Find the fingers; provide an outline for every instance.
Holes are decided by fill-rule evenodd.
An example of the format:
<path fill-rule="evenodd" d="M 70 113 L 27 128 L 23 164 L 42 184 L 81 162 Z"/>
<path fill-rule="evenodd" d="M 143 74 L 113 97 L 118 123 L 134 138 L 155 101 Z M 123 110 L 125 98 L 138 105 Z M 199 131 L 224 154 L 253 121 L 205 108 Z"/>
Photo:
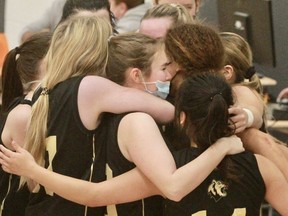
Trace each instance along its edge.
<path fill-rule="evenodd" d="M 0 151 L 0 164 L 2 165 L 2 169 L 6 172 L 11 173 L 9 167 L 9 160 L 10 158 L 8 157 Z"/>
<path fill-rule="evenodd" d="M 245 130 L 247 128 L 245 127 L 240 127 L 235 130 L 235 134 L 237 134 Z"/>
<path fill-rule="evenodd" d="M 3 172 L 4 171 L 8 173 L 12 173 L 10 169 L 5 165 L 2 165 Z"/>
<path fill-rule="evenodd" d="M 228 107 L 228 112 L 230 115 L 231 116 L 237 115 L 238 113 L 238 107 L 230 107 L 229 109 Z"/>
<path fill-rule="evenodd" d="M 11 144 L 12 146 L 15 150 L 17 152 L 22 152 L 23 148 L 21 147 L 19 146 L 21 145 L 19 145 L 14 141 L 13 140 Z"/>
<path fill-rule="evenodd" d="M 13 153 L 13 152 L 2 145 L 0 145 L 0 149 L 3 154 L 8 157 L 11 157 Z"/>

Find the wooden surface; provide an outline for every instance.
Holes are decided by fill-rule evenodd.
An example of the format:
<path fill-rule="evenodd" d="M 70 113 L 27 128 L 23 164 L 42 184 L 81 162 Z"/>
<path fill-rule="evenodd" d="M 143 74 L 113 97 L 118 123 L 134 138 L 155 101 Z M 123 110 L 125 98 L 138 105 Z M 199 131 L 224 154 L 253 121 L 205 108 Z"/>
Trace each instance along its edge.
<path fill-rule="evenodd" d="M 277 85 L 277 81 L 269 77 L 263 76 L 265 77 L 260 78 L 260 81 L 263 86 L 273 86 Z"/>
<path fill-rule="evenodd" d="M 269 128 L 270 129 L 276 130 L 284 134 L 287 134 L 288 136 L 288 120 L 268 120 L 267 123 L 267 128 L 269 132 Z"/>
<path fill-rule="evenodd" d="M 267 123 L 267 127 L 274 128 L 287 128 L 288 131 L 288 120 L 268 120 Z"/>

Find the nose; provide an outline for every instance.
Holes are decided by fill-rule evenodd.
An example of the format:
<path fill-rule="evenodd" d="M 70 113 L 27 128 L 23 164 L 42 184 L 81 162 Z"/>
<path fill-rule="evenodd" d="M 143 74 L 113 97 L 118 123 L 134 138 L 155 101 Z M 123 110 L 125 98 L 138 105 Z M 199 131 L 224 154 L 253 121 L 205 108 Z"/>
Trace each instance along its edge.
<path fill-rule="evenodd" d="M 173 76 L 170 71 L 167 71 L 166 76 L 166 81 L 171 81 L 175 74 Z"/>

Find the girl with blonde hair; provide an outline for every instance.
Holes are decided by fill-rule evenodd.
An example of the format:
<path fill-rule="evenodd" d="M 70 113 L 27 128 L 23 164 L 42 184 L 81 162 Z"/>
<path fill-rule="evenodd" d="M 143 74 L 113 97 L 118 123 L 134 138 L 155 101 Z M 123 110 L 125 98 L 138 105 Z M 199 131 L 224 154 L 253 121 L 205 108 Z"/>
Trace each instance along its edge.
<path fill-rule="evenodd" d="M 104 78 L 108 57 L 108 39 L 112 33 L 111 25 L 103 18 L 99 18 L 94 15 L 80 16 L 75 15 L 59 25 L 54 32 L 49 50 L 45 59 L 46 72 L 40 88 L 34 96 L 31 116 L 24 146 L 35 158 L 38 164 L 53 171 L 80 179 L 97 182 L 105 179 L 105 164 L 104 145 L 96 145 L 97 129 L 103 112 L 109 112 L 120 113 L 128 111 L 146 111 L 161 122 L 166 122 L 172 119 L 174 109 L 172 105 L 165 101 L 152 96 L 144 92 L 120 86 Z M 39 186 L 30 179 L 21 178 L 21 184 L 27 182 L 29 187 L 33 192 L 28 206 L 26 210 L 26 215 L 43 215 L 43 211 L 47 215 L 104 215 L 105 208 L 91 209 L 68 201 Z"/>

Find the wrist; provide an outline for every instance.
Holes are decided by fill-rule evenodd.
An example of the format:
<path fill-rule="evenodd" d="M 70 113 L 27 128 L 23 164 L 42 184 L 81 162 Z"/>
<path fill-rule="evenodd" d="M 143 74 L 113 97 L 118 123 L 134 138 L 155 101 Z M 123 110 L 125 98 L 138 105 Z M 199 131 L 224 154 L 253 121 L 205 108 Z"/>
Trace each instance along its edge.
<path fill-rule="evenodd" d="M 213 151 L 215 151 L 216 155 L 218 155 L 223 158 L 227 155 L 230 149 L 229 145 L 227 145 L 227 143 L 224 139 L 220 139 L 218 140 L 211 146 Z"/>
<path fill-rule="evenodd" d="M 254 121 L 254 116 L 251 110 L 246 108 L 243 108 L 243 112 L 244 110 L 247 115 L 247 123 L 246 128 L 247 128 L 251 127 Z"/>
<path fill-rule="evenodd" d="M 37 163 L 33 162 L 30 166 L 29 170 L 26 177 L 34 181 L 38 181 L 36 180 L 37 176 L 37 173 L 40 173 L 41 170 L 39 169 L 40 167 Z"/>

